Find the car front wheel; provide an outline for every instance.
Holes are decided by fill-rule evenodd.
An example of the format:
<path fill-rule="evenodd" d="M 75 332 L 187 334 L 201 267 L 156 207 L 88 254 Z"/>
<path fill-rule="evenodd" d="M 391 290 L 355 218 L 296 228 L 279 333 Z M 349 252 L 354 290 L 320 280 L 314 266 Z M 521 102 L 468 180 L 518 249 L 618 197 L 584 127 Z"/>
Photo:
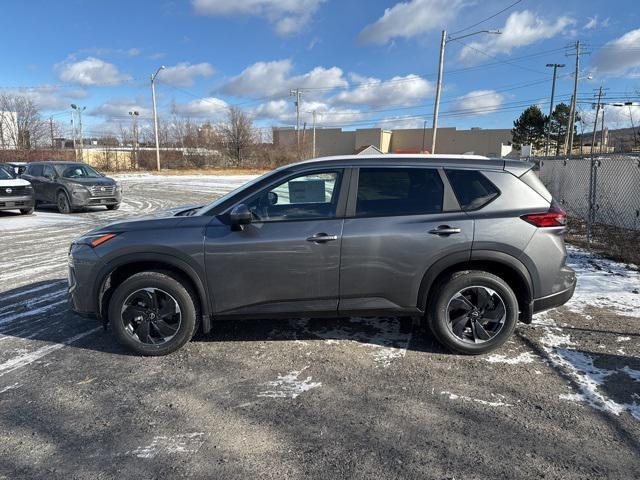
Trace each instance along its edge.
<path fill-rule="evenodd" d="M 114 204 L 112 205 L 108 205 L 105 207 L 109 210 L 118 210 L 120 208 L 120 204 Z"/>
<path fill-rule="evenodd" d="M 433 296 L 428 313 L 428 321 L 433 334 L 439 342 L 453 351 L 465 354 L 480 354 L 492 351 L 504 344 L 514 331 L 518 320 L 518 301 L 513 291 L 507 283 L 498 276 L 482 271 L 464 271 L 454 273 L 442 283 Z"/>
<path fill-rule="evenodd" d="M 196 327 L 197 313 L 195 295 L 184 281 L 167 272 L 148 271 L 134 274 L 117 287 L 110 300 L 108 314 L 113 329 L 120 342 L 138 354 L 152 356 L 165 355 L 177 350 L 187 343 L 193 337 Z"/>
<path fill-rule="evenodd" d="M 21 209 L 20 212 L 23 215 L 29 215 L 33 214 L 34 210 L 34 208 L 30 208 L 26 209 Z"/>
<path fill-rule="evenodd" d="M 57 196 L 56 200 L 58 211 L 62 214 L 68 214 L 72 212 L 72 209 L 68 198 L 65 192 L 60 191 Z"/>

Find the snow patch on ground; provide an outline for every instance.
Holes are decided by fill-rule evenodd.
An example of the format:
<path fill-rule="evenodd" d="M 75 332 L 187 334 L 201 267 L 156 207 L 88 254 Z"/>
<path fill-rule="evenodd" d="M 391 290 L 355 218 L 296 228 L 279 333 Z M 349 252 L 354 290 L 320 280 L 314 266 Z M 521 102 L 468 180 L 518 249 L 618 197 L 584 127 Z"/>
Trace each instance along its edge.
<path fill-rule="evenodd" d="M 455 394 L 451 392 L 447 391 L 441 391 L 440 394 L 445 395 L 451 400 L 460 400 L 464 402 L 472 402 L 477 403 L 483 405 L 494 407 L 511 407 L 514 405 L 502 401 L 503 397 L 500 395 L 495 395 L 501 399 L 501 400 L 495 401 L 491 401 L 479 399 L 462 395 Z"/>
<path fill-rule="evenodd" d="M 196 454 L 204 442 L 205 436 L 204 432 L 194 432 L 194 433 L 170 435 L 168 436 L 155 436 L 150 444 L 125 453 L 125 455 L 132 455 L 141 458 L 151 459 L 160 455 L 175 454 Z"/>
<path fill-rule="evenodd" d="M 371 355 L 376 365 L 385 368 L 389 367 L 394 360 L 405 357 L 411 338 L 411 331 L 401 332 L 401 320 L 393 318 L 363 318 L 355 317 L 349 319 L 347 323 L 338 328 L 326 329 L 311 332 L 316 336 L 325 339 L 328 344 L 338 344 L 342 341 L 354 342 L 372 350 Z"/>
<path fill-rule="evenodd" d="M 598 307 L 610 309 L 621 315 L 635 317 L 640 317 L 640 273 L 624 264 L 603 258 L 589 252 L 569 246 L 567 247 L 568 255 L 567 264 L 577 272 L 577 285 L 574 297 L 564 306 L 577 313 L 584 314 L 587 307 Z"/>
<path fill-rule="evenodd" d="M 266 383 L 269 389 L 259 392 L 257 397 L 282 398 L 290 398 L 295 399 L 301 394 L 314 388 L 320 387 L 322 384 L 319 382 L 312 382 L 312 377 L 309 376 L 304 379 L 299 379 L 299 376 L 310 366 L 306 366 L 298 371 L 292 371 L 284 375 L 278 375 L 277 379 Z"/>
<path fill-rule="evenodd" d="M 495 354 L 485 357 L 484 360 L 490 363 L 501 363 L 514 365 L 517 364 L 526 364 L 534 362 L 536 360 L 536 356 L 530 352 L 524 352 L 515 357 L 509 357 L 505 355 L 501 354 Z"/>

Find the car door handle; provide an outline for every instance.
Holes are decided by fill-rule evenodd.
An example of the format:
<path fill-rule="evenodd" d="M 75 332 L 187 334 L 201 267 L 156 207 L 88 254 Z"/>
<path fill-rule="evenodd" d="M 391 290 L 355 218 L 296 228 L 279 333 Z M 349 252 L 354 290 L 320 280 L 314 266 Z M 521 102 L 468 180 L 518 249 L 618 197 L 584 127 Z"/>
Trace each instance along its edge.
<path fill-rule="evenodd" d="M 452 234 L 456 234 L 461 233 L 461 229 L 456 227 L 450 227 L 447 225 L 442 225 L 438 227 L 429 231 L 428 233 L 436 235 L 447 236 Z"/>
<path fill-rule="evenodd" d="M 307 238 L 306 240 L 310 242 L 321 243 L 329 242 L 330 241 L 334 241 L 338 239 L 337 235 L 329 235 L 325 233 L 319 233 L 314 235 Z"/>

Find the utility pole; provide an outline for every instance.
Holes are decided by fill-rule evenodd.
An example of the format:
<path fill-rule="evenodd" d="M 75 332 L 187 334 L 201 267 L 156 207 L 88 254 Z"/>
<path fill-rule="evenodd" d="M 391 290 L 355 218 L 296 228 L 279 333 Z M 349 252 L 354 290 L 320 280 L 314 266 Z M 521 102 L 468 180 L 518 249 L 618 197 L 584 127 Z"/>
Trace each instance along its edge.
<path fill-rule="evenodd" d="M 159 67 L 155 73 L 151 75 L 150 80 L 151 78 L 152 101 L 153 105 L 154 129 L 155 136 L 156 156 L 157 171 L 161 171 L 159 142 L 158 125 L 157 110 L 156 101 L 155 84 L 155 80 L 160 71 L 165 69 L 165 65 Z"/>
<path fill-rule="evenodd" d="M 432 125 L 432 137 L 430 153 L 435 155 L 437 135 L 438 120 L 442 83 L 445 49 L 447 38 L 446 30 L 443 30 L 441 36 L 441 41 L 439 57 L 438 77 L 436 87 L 436 92 Z"/>
<path fill-rule="evenodd" d="M 501 34 L 501 32 L 497 30 L 483 30 L 460 36 L 457 37 L 447 36 L 446 30 L 442 30 L 439 58 L 438 77 L 436 87 L 436 92 L 432 128 L 431 150 L 430 153 L 432 154 L 436 153 L 436 145 L 439 111 L 443 77 L 444 57 L 446 43 L 458 40 L 482 33 L 493 34 Z"/>
<path fill-rule="evenodd" d="M 421 153 L 423 153 L 425 152 L 425 148 L 426 132 L 427 121 L 426 118 L 423 122 L 423 127 L 422 144 L 422 148 Z"/>
<path fill-rule="evenodd" d="M 591 235 L 592 225 L 595 219 L 595 184 L 596 180 L 595 146 L 597 131 L 598 116 L 600 111 L 603 92 L 602 86 L 599 87 L 597 104 L 595 105 L 596 111 L 593 128 L 592 136 L 591 149 L 590 172 L 589 197 L 589 214 L 587 224 L 587 238 L 589 249 L 591 245 Z"/>
<path fill-rule="evenodd" d="M 49 120 L 50 128 L 51 144 L 51 148 L 53 151 L 54 147 L 54 137 L 53 122 L 53 118 L 54 117 L 50 116 Z"/>
<path fill-rule="evenodd" d="M 299 133 L 300 127 L 300 99 L 302 94 L 301 89 L 298 88 L 290 90 L 290 96 L 295 96 L 296 118 L 296 127 L 297 149 L 298 159 L 302 158 L 301 157 L 300 132 Z"/>
<path fill-rule="evenodd" d="M 601 136 L 600 153 L 601 155 L 604 151 L 605 135 L 605 109 L 603 104 L 602 106 L 602 110 L 601 129 Z"/>
<path fill-rule="evenodd" d="M 75 104 L 71 104 L 71 108 L 76 111 L 78 115 L 79 133 L 79 141 L 80 157 L 80 161 L 83 161 L 83 140 L 82 117 L 82 113 L 87 107 L 80 107 Z"/>
<path fill-rule="evenodd" d="M 312 120 L 313 124 L 312 131 L 313 129 L 312 138 L 312 157 L 316 159 L 316 131 L 317 111 L 313 109 L 312 114 Z"/>
<path fill-rule="evenodd" d="M 74 121 L 74 114 L 72 109 L 71 114 L 71 127 L 73 142 L 74 155 L 74 159 L 77 160 L 76 138 L 76 131 Z"/>
<path fill-rule="evenodd" d="M 545 147 L 545 157 L 549 155 L 551 126 L 552 122 L 551 123 L 552 118 L 554 103 L 555 90 L 557 75 L 557 69 L 565 67 L 565 64 L 551 63 L 546 65 L 546 67 L 553 67 L 553 72 L 552 87 L 550 105 L 549 114 L 547 122 L 547 131 Z"/>
<path fill-rule="evenodd" d="M 129 114 L 132 118 L 132 127 L 133 145 L 134 163 L 137 169 L 138 165 L 138 141 L 137 122 L 137 118 L 139 115 L 139 111 L 130 111 Z"/>
<path fill-rule="evenodd" d="M 576 109 L 578 89 L 578 85 L 580 66 L 580 56 L 584 54 L 581 50 L 581 46 L 580 41 L 576 41 L 574 48 L 575 48 L 575 62 L 574 83 L 573 94 L 567 126 L 567 134 L 565 140 L 565 152 L 571 157 L 574 137 L 574 130 L 576 114 Z M 566 55 L 572 55 L 571 53 Z"/>

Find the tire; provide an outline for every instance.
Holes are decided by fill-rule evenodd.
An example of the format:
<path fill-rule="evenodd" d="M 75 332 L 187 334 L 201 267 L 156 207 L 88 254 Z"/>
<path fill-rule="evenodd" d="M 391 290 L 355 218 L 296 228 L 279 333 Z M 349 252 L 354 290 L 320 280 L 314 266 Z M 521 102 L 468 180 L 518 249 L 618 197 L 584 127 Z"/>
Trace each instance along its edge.
<path fill-rule="evenodd" d="M 113 205 L 108 205 L 106 206 L 107 210 L 113 211 L 111 210 L 118 210 L 120 208 L 120 204 L 117 204 Z"/>
<path fill-rule="evenodd" d="M 493 351 L 505 343 L 513 333 L 518 321 L 518 301 L 513 291 L 503 279 L 490 273 L 482 271 L 461 271 L 453 274 L 442 282 L 441 286 L 433 293 L 428 310 L 428 323 L 433 334 L 442 345 L 457 353 L 476 355 Z"/>
<path fill-rule="evenodd" d="M 64 191 L 59 191 L 56 197 L 56 203 L 59 213 L 63 214 L 67 214 L 72 213 L 73 210 L 70 203 L 69 199 L 67 195 Z"/>
<path fill-rule="evenodd" d="M 34 210 L 33 206 L 32 208 L 24 209 L 20 209 L 20 213 L 23 215 L 29 215 L 33 214 Z"/>
<path fill-rule="evenodd" d="M 108 317 L 116 336 L 121 343 L 138 354 L 148 356 L 157 356 L 166 355 L 179 349 L 183 346 L 193 337 L 197 324 L 197 307 L 196 296 L 189 286 L 180 278 L 169 272 L 148 271 L 135 274 L 127 279 L 116 288 L 109 302 Z M 164 317 L 170 324 L 164 323 L 164 328 L 170 328 L 172 336 L 157 343 L 153 341 L 165 335 L 154 321 L 150 320 L 152 312 L 147 315 L 143 321 L 136 321 L 143 316 L 133 317 L 137 320 L 131 321 L 132 315 L 137 315 L 140 310 L 140 301 L 133 306 L 133 314 L 128 310 L 132 302 L 136 302 L 137 296 L 144 295 L 149 290 L 157 293 L 159 308 L 156 308 L 156 321 L 160 321 L 163 309 L 175 302 L 179 308 L 173 311 L 179 312 L 170 317 Z M 181 316 L 178 324 L 175 319 L 176 315 Z M 146 333 L 149 341 L 143 341 Z M 146 321 L 148 327 L 141 325 Z M 138 329 L 133 331 L 135 323 Z"/>

